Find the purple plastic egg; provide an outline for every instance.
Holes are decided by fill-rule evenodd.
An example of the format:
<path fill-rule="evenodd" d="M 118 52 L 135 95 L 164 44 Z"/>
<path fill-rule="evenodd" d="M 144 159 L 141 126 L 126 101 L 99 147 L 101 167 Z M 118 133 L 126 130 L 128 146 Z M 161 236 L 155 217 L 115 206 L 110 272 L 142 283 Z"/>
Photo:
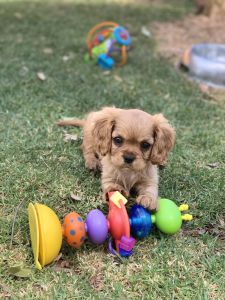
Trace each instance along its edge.
<path fill-rule="evenodd" d="M 108 233 L 108 224 L 107 220 L 105 216 L 100 210 L 96 209 L 94 209 L 89 212 L 86 219 L 86 229 L 89 237 L 92 242 L 96 244 L 100 244 L 104 242 L 106 240 Z"/>

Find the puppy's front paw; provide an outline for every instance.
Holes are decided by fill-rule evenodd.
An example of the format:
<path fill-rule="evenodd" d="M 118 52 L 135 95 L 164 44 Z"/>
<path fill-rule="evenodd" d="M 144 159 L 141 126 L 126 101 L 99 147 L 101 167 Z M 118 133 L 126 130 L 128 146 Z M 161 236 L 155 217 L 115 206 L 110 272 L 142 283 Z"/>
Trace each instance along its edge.
<path fill-rule="evenodd" d="M 157 210 L 158 206 L 158 202 L 157 198 L 150 197 L 152 196 L 150 195 L 139 195 L 137 199 L 136 200 L 137 203 L 150 210 Z"/>
<path fill-rule="evenodd" d="M 108 192 L 117 191 L 119 191 L 126 199 L 129 195 L 129 191 L 125 189 L 121 186 L 117 184 L 112 184 L 108 186 L 106 186 L 108 187 L 103 189 L 103 194 L 104 200 L 108 201 L 107 194 Z"/>

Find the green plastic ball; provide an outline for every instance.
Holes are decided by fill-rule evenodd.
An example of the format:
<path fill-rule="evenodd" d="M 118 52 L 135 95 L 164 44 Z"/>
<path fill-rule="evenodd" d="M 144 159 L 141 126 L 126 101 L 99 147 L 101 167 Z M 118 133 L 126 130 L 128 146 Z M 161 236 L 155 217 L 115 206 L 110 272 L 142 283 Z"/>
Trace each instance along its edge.
<path fill-rule="evenodd" d="M 181 213 L 179 210 L 178 206 L 172 201 L 168 199 L 160 199 L 159 202 L 159 207 L 158 211 L 154 214 L 155 223 L 158 229 L 164 233 L 169 234 L 173 234 L 177 232 L 178 232 L 181 227 L 182 223 Z"/>

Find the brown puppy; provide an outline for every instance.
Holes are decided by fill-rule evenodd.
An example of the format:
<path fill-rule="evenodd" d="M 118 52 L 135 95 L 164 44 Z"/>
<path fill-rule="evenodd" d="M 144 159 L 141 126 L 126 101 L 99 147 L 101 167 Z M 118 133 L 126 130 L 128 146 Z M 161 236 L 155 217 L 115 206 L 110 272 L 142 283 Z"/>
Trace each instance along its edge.
<path fill-rule="evenodd" d="M 62 126 L 71 125 L 84 127 L 84 137 L 82 147 L 86 168 L 93 170 L 99 169 L 102 170 L 102 188 L 105 197 L 108 191 L 119 191 L 126 197 L 128 197 L 131 189 L 134 188 L 138 194 L 136 202 L 151 210 L 157 209 L 158 189 L 158 176 L 157 165 L 164 165 L 167 160 L 168 152 L 172 149 L 175 139 L 175 131 L 162 114 L 150 115 L 143 111 L 136 109 L 127 109 L 129 110 L 107 107 L 99 111 L 90 113 L 85 120 L 62 120 L 57 123 Z"/>

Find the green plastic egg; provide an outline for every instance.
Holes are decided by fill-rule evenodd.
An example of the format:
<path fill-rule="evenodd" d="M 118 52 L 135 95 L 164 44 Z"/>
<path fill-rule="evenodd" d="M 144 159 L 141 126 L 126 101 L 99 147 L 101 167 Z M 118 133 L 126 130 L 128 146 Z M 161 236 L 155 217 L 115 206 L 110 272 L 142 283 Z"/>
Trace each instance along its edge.
<path fill-rule="evenodd" d="M 159 208 L 157 212 L 155 213 L 154 217 L 154 221 L 158 229 L 164 233 L 169 234 L 174 234 L 174 233 L 178 232 L 181 227 L 182 223 L 181 213 L 179 210 L 178 206 L 172 201 L 168 199 L 160 199 L 159 204 Z"/>

